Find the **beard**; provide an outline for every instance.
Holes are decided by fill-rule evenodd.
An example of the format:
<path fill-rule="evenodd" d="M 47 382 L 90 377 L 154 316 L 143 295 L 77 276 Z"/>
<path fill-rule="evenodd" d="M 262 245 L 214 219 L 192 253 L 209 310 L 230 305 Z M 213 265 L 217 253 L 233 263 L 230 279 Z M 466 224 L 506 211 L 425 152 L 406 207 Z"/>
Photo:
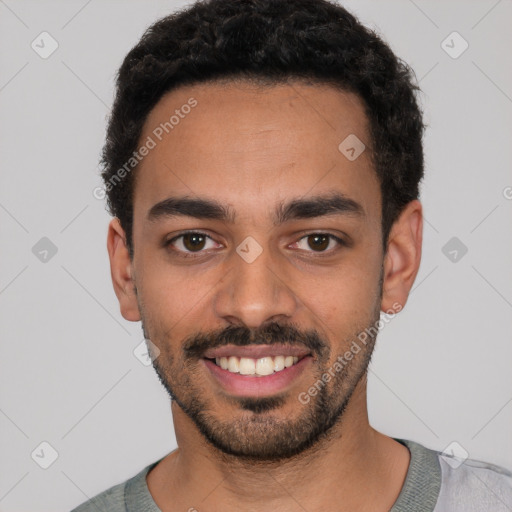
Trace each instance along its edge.
<path fill-rule="evenodd" d="M 181 351 L 174 356 L 169 349 L 177 343 L 170 343 L 168 334 L 162 329 L 160 335 L 151 340 L 160 350 L 160 355 L 151 360 L 157 376 L 171 398 L 192 421 L 203 436 L 211 445 L 222 453 L 249 462 L 274 462 L 292 458 L 318 445 L 321 440 L 329 438 L 335 425 L 340 424 L 347 406 L 358 383 L 366 378 L 377 335 L 375 327 L 380 317 L 380 302 L 382 294 L 382 273 L 379 293 L 371 312 L 371 318 L 362 325 L 354 326 L 341 344 L 344 351 L 332 358 L 330 344 L 314 330 L 303 331 L 293 323 L 281 324 L 274 322 L 254 330 L 241 326 L 230 326 L 221 330 L 193 334 L 181 342 Z M 315 358 L 311 366 L 313 375 L 310 385 L 321 382 L 316 393 L 304 404 L 297 395 L 286 392 L 268 397 L 243 397 L 222 395 L 223 402 L 235 407 L 238 412 L 223 420 L 217 400 L 206 392 L 211 385 L 204 376 L 201 359 L 206 349 L 222 347 L 228 344 L 243 346 L 251 344 L 289 344 L 291 340 L 307 348 Z M 362 332 L 371 332 L 359 346 L 360 350 L 339 370 L 333 371 L 333 365 L 342 358 L 351 345 Z M 293 408 L 293 416 L 280 414 L 278 410 L 286 406 Z M 145 339 L 150 339 L 146 330 L 142 309 L 139 305 Z M 326 384 L 321 378 L 330 373 L 331 378 Z M 301 391 L 306 392 L 309 386 Z"/>

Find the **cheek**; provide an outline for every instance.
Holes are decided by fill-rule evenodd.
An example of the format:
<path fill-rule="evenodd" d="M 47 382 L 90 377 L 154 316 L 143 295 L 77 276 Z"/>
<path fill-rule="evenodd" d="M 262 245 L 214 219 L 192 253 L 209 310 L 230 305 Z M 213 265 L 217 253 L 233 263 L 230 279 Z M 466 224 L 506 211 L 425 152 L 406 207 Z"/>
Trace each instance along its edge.
<path fill-rule="evenodd" d="M 166 324 L 171 325 L 187 314 L 193 314 L 194 308 L 199 307 L 205 297 L 205 293 L 210 287 L 205 279 L 198 273 L 193 271 L 191 267 L 181 267 L 173 265 L 162 256 L 148 255 L 141 254 L 136 271 L 138 288 L 146 313 L 154 318 L 159 319 Z"/>
<path fill-rule="evenodd" d="M 362 265 L 347 265 L 331 271 L 321 279 L 312 279 L 308 287 L 308 299 L 314 310 L 320 313 L 323 318 L 328 319 L 330 323 L 342 323 L 350 318 L 365 317 L 373 310 L 379 289 L 380 270 Z"/>
<path fill-rule="evenodd" d="M 329 294 L 325 293 L 319 295 L 318 299 L 312 302 L 312 310 L 319 320 L 319 327 L 329 339 L 335 353 L 342 352 L 348 340 L 353 339 L 368 326 L 372 322 L 375 308 L 375 292 L 364 289 L 360 287 L 356 290 L 351 289 L 346 285 L 342 292 Z"/>
<path fill-rule="evenodd" d="M 318 327 L 331 342 L 333 349 L 333 355 L 344 352 L 351 342 L 354 339 L 377 319 L 380 308 L 379 283 L 380 269 L 375 262 L 365 261 L 365 257 L 361 256 L 332 271 L 322 280 L 312 279 L 309 285 L 306 304 L 318 321 Z"/>
<path fill-rule="evenodd" d="M 211 309 L 212 294 L 214 291 L 214 286 L 218 279 L 214 280 L 208 276 L 174 267 L 168 264 L 151 263 L 140 264 L 144 271 L 137 274 L 138 291 L 145 327 L 151 340 L 165 353 L 180 358 L 181 354 L 180 349 L 184 339 L 195 333 L 205 332 L 209 316 L 205 312 Z"/>

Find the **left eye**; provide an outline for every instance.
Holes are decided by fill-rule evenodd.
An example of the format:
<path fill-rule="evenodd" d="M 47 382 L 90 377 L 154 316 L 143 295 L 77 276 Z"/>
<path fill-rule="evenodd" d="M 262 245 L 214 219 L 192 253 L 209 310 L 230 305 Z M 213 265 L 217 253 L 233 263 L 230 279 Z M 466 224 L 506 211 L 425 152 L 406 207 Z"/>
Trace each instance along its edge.
<path fill-rule="evenodd" d="M 331 234 L 325 233 L 313 233 L 305 236 L 300 239 L 296 244 L 298 245 L 301 241 L 305 240 L 306 244 L 311 248 L 313 248 L 313 251 L 307 251 L 310 252 L 318 252 L 322 253 L 331 251 L 326 251 L 330 244 L 330 242 L 334 240 L 338 245 L 343 245 L 343 240 L 336 236 Z"/>

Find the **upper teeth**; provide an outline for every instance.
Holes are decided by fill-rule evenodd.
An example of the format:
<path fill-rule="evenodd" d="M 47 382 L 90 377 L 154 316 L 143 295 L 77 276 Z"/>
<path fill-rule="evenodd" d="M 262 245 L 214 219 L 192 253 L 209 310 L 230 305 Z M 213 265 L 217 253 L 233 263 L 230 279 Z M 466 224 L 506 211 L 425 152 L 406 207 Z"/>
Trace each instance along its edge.
<path fill-rule="evenodd" d="M 239 373 L 243 375 L 256 375 L 265 376 L 282 370 L 298 362 L 298 356 L 278 356 L 272 357 L 268 356 L 257 359 L 243 357 L 239 358 L 235 356 L 231 356 L 229 357 L 217 357 L 215 360 L 218 366 L 233 373 Z"/>

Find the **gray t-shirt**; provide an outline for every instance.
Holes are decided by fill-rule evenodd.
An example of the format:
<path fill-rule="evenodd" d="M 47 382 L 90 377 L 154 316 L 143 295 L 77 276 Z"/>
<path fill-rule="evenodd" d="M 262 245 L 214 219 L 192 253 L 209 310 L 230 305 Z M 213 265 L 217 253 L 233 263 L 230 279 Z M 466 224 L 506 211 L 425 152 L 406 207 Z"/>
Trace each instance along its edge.
<path fill-rule="evenodd" d="M 407 447 L 411 454 L 411 460 L 403 487 L 390 512 L 512 512 L 512 473 L 504 468 L 491 464 L 468 459 L 464 461 L 427 448 L 413 441 L 394 439 Z M 145 477 L 163 458 L 147 466 L 131 479 L 109 488 L 70 512 L 161 512 L 150 494 Z"/>

